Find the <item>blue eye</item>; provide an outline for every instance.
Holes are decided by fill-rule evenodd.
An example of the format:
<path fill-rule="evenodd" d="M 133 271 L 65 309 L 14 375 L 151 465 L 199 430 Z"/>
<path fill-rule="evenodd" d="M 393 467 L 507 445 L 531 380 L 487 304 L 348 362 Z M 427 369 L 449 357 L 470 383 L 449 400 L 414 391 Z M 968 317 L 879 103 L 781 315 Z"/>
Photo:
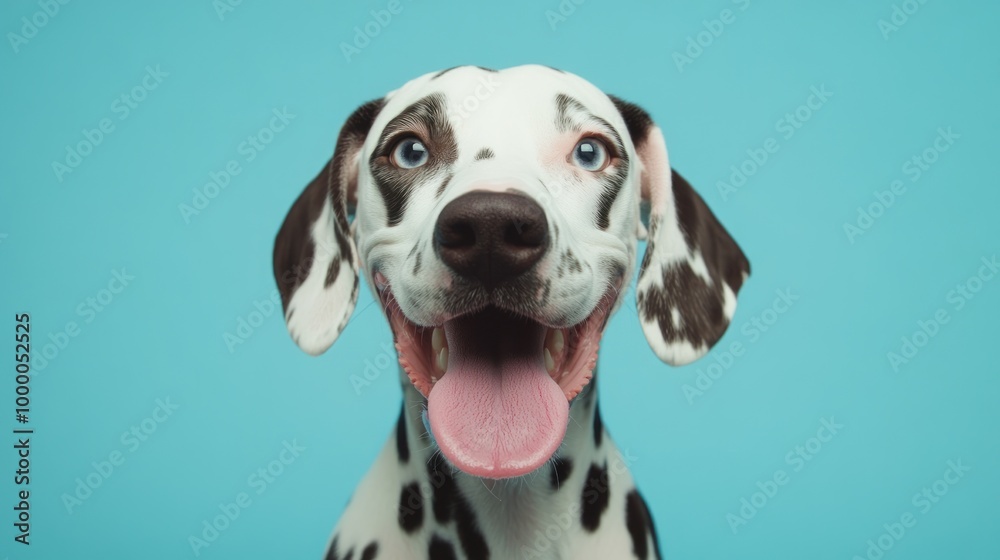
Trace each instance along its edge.
<path fill-rule="evenodd" d="M 393 150 L 391 159 L 394 164 L 400 168 L 409 169 L 420 167 L 424 165 L 428 161 L 429 153 L 424 144 L 417 138 L 410 137 L 402 140 L 396 144 Z"/>
<path fill-rule="evenodd" d="M 586 138 L 577 143 L 574 149 L 572 156 L 574 163 L 579 167 L 588 171 L 601 171 L 606 167 L 609 161 L 608 151 L 605 145 L 599 140 L 592 138 Z"/>

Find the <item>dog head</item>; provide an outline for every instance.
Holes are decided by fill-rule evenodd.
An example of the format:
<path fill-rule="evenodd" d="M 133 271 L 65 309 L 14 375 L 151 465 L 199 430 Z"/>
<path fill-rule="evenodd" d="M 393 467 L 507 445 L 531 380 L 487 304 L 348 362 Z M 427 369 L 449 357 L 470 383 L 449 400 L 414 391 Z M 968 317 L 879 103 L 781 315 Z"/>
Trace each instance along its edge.
<path fill-rule="evenodd" d="M 342 128 L 332 158 L 294 203 L 277 235 L 273 263 L 291 336 L 302 349 L 315 356 L 331 346 L 350 318 L 358 293 L 360 269 L 384 308 L 393 331 L 401 365 L 415 388 L 427 398 L 429 425 L 436 444 L 455 466 L 476 477 L 505 478 L 529 473 L 549 459 L 564 438 L 570 404 L 591 379 L 603 330 L 611 313 L 619 306 L 636 265 L 640 266 L 635 298 L 643 331 L 655 354 L 672 365 L 686 364 L 704 355 L 725 331 L 736 309 L 736 295 L 749 272 L 748 260 L 691 186 L 671 169 L 662 133 L 643 109 L 605 94 L 578 76 L 541 66 L 520 66 L 498 72 L 469 66 L 425 75 L 354 111 Z M 649 236 L 642 262 L 637 264 L 637 242 Z"/>

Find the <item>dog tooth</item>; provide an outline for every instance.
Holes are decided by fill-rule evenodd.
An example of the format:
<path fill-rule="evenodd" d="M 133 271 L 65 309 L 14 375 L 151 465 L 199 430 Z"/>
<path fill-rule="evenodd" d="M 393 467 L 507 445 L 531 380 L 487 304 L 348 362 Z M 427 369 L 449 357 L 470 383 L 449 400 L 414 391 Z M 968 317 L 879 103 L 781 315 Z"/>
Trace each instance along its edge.
<path fill-rule="evenodd" d="M 446 347 L 441 349 L 437 356 L 437 366 L 441 372 L 446 372 L 448 364 L 448 350 Z"/>
<path fill-rule="evenodd" d="M 552 344 L 554 349 L 557 354 L 563 350 L 564 346 L 564 336 L 561 330 L 557 329 L 552 336 Z"/>
<path fill-rule="evenodd" d="M 544 356 L 545 364 L 547 371 L 551 373 L 555 368 L 555 363 L 553 358 L 548 348 L 544 348 Z"/>
<path fill-rule="evenodd" d="M 432 331 L 432 347 L 434 354 L 438 354 L 441 350 L 446 344 L 445 335 L 444 337 L 443 329 L 439 328 L 434 328 Z"/>

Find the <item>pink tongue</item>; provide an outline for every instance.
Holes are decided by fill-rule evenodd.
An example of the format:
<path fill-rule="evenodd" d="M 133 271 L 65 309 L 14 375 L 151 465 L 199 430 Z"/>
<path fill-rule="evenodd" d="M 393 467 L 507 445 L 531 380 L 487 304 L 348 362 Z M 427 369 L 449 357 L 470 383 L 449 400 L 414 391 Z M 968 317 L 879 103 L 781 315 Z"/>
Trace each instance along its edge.
<path fill-rule="evenodd" d="M 445 332 L 449 347 L 449 365 L 446 373 L 434 386 L 427 400 L 430 426 L 438 446 L 449 461 L 465 473 L 475 476 L 496 479 L 520 476 L 536 470 L 549 459 L 561 443 L 567 427 L 569 404 L 563 391 L 548 375 L 543 360 L 544 326 L 496 311 L 484 311 L 471 318 L 461 318 L 445 323 Z"/>

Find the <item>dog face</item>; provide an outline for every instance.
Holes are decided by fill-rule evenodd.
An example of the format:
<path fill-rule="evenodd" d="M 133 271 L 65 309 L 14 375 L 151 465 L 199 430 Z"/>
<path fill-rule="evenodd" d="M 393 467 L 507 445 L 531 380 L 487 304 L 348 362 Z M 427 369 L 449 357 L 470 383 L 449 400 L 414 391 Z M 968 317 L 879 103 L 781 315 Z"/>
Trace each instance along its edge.
<path fill-rule="evenodd" d="M 353 112 L 342 129 L 332 159 L 294 203 L 276 239 L 274 265 L 290 334 L 301 348 L 312 355 L 326 351 L 346 325 L 357 298 L 360 268 L 387 313 L 403 368 L 415 388 L 427 398 L 429 425 L 436 444 L 454 465 L 475 477 L 506 478 L 531 472 L 549 460 L 565 434 L 570 404 L 591 379 L 602 331 L 621 300 L 636 265 L 636 242 L 648 235 L 648 247 L 639 266 L 636 300 L 643 331 L 656 354 L 669 364 L 686 364 L 700 357 L 721 337 L 735 312 L 736 296 L 750 269 L 746 257 L 690 185 L 671 169 L 662 133 L 641 108 L 607 95 L 577 76 L 542 66 L 522 66 L 499 71 L 464 66 L 423 76 Z"/>

